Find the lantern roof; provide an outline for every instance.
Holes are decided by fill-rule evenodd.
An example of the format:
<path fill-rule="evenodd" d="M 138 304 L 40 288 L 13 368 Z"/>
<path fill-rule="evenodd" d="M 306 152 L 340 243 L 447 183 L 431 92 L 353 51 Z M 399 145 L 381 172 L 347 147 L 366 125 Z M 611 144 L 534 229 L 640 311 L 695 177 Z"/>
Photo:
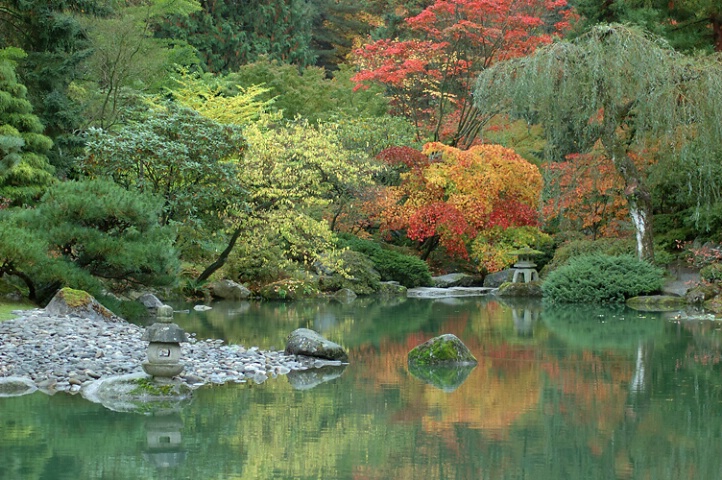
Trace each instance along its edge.
<path fill-rule="evenodd" d="M 188 342 L 188 338 L 184 330 L 174 323 L 155 323 L 147 327 L 141 338 L 142 340 L 150 342 L 171 343 L 175 343 Z"/>

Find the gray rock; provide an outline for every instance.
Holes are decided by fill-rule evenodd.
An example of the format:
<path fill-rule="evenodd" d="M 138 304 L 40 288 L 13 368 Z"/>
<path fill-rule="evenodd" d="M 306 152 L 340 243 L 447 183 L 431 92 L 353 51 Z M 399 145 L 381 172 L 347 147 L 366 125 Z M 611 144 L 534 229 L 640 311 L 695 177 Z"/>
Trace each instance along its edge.
<path fill-rule="evenodd" d="M 141 303 L 150 311 L 155 312 L 157 308 L 162 306 L 163 304 L 156 296 L 150 293 L 145 293 L 136 300 Z"/>
<path fill-rule="evenodd" d="M 478 361 L 458 337 L 452 334 L 445 334 L 440 336 L 433 338 L 417 346 L 408 353 L 408 363 L 413 366 L 422 365 L 476 365 Z"/>
<path fill-rule="evenodd" d="M 295 330 L 288 336 L 285 351 L 286 354 L 307 356 L 312 357 L 333 360 L 338 360 L 344 362 L 348 362 L 348 355 L 341 346 L 328 340 L 316 332 L 312 330 L 304 328 L 300 328 Z"/>
<path fill-rule="evenodd" d="M 484 279 L 483 286 L 491 288 L 497 288 L 503 284 L 507 282 L 511 282 L 514 274 L 514 269 L 508 269 L 493 273 L 487 275 Z"/>
<path fill-rule="evenodd" d="M 251 292 L 248 288 L 231 280 L 226 279 L 214 282 L 210 286 L 210 291 L 214 297 L 226 300 L 243 300 L 248 298 L 251 296 Z"/>

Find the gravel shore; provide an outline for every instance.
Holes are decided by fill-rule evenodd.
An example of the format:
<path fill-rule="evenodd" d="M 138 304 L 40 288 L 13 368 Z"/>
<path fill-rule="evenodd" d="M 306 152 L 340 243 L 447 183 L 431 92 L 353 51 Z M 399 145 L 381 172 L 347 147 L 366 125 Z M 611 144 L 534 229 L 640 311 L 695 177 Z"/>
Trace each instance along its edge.
<path fill-rule="evenodd" d="M 0 323 L 0 377 L 18 377 L 28 379 L 42 391 L 51 394 L 58 392 L 78 393 L 85 386 L 98 379 L 143 372 L 141 364 L 146 360 L 147 341 L 140 340 L 145 328 L 123 321 L 92 320 L 74 315 L 49 315 L 42 309 L 15 312 L 21 317 Z M 222 340 L 199 340 L 190 335 L 189 343 L 182 343 L 181 363 L 185 365 L 184 372 L 176 378 L 193 389 L 208 384 L 241 383 L 249 381 L 261 383 L 270 378 L 296 371 L 342 364 L 338 362 L 285 354 L 281 351 L 266 351 L 234 345 L 225 345 Z"/>

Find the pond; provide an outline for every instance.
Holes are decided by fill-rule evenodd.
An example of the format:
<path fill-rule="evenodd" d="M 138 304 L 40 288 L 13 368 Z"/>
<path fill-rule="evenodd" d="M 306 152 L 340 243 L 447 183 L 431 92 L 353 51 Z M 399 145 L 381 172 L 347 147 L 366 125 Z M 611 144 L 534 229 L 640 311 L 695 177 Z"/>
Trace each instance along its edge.
<path fill-rule="evenodd" d="M 387 301 L 360 299 L 349 305 L 327 302 L 215 304 L 211 312 L 176 314 L 176 321 L 190 332 L 248 346 L 283 348 L 285 336 L 297 327 L 310 327 L 347 348 L 351 360 L 347 368 L 313 387 L 295 388 L 291 378 L 282 375 L 257 385 L 226 385 L 197 390 L 191 403 L 181 409 L 146 415 L 114 412 L 76 396 L 36 394 L 0 399 L 0 479 L 415 479 L 587 479 L 717 479 L 722 471 L 722 342 L 721 323 L 708 321 L 680 322 L 673 314 L 641 313 L 622 308 L 582 307 L 544 308 L 538 303 L 509 304 L 494 298 L 478 297 L 441 300 L 401 299 Z M 459 336 L 479 360 L 478 366 L 455 377 L 408 371 L 405 354 L 420 342 L 444 332 Z"/>

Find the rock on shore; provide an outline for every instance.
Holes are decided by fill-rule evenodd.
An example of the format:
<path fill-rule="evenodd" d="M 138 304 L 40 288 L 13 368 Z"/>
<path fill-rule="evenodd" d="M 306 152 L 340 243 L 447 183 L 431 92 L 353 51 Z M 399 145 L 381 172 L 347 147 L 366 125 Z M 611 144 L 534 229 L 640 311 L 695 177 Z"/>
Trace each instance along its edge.
<path fill-rule="evenodd" d="M 147 343 L 141 339 L 144 328 L 118 319 L 86 318 L 75 315 L 52 315 L 43 309 L 15 312 L 22 317 L 0 323 L 0 384 L 4 378 L 26 378 L 46 393 L 64 392 L 75 393 L 99 378 L 143 372 L 141 365 L 146 358 Z M 191 335 L 189 342 L 182 344 L 181 362 L 185 365 L 184 371 L 177 379 L 194 389 L 207 384 L 241 383 L 249 381 L 261 383 L 271 377 L 331 365 L 342 365 L 340 361 L 332 361 L 287 354 L 281 351 L 264 351 L 254 347 L 248 349 L 238 345 L 224 345 L 222 340 L 198 340 Z"/>

